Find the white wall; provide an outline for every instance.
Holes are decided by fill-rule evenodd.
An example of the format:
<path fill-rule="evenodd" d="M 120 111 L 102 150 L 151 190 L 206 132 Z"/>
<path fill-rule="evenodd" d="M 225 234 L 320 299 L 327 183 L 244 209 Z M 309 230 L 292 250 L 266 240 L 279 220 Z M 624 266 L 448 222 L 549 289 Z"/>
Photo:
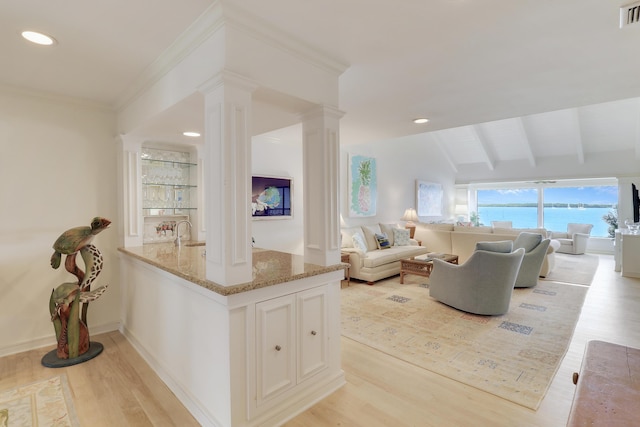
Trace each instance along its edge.
<path fill-rule="evenodd" d="M 419 180 L 443 184 L 443 217 L 420 217 L 420 221 L 425 222 L 445 220 L 453 218 L 456 192 L 454 187 L 455 175 L 446 162 L 438 147 L 418 135 L 398 139 L 363 145 L 343 145 L 341 150 L 340 211 L 346 224 L 350 226 L 380 222 L 389 222 L 404 223 L 400 219 L 408 207 L 416 207 L 415 181 Z M 350 155 L 363 155 L 376 158 L 377 174 L 377 212 L 375 216 L 366 218 L 349 218 L 348 172 Z"/>
<path fill-rule="evenodd" d="M 116 154 L 114 142 L 115 116 L 113 112 L 93 106 L 59 98 L 45 98 L 5 88 L 0 88 L 0 197 L 0 293 L 3 297 L 0 312 L 0 356 L 46 345 L 55 348 L 55 334 L 48 310 L 48 302 L 52 289 L 65 282 L 72 282 L 75 278 L 62 267 L 54 271 L 50 265 L 53 244 L 60 234 L 69 228 L 89 224 L 93 216 L 103 216 L 115 221 L 117 217 L 116 201 Z M 113 223 L 111 228 L 98 235 L 94 242 L 105 258 L 105 268 L 96 282 L 96 286 L 110 284 L 108 291 L 89 307 L 89 330 L 92 335 L 99 331 L 116 329 L 119 319 L 119 293 L 116 256 L 117 224 Z M 84 269 L 81 260 L 78 265 Z"/>
<path fill-rule="evenodd" d="M 262 136 L 252 137 L 252 174 L 257 175 L 266 175 L 284 177 L 292 177 L 292 219 L 259 219 L 252 220 L 252 235 L 256 241 L 256 247 L 292 253 L 299 255 L 304 255 L 303 241 L 304 235 L 303 223 L 304 217 L 302 212 L 303 206 L 303 178 L 302 141 L 301 126 L 299 140 L 278 141 Z"/>

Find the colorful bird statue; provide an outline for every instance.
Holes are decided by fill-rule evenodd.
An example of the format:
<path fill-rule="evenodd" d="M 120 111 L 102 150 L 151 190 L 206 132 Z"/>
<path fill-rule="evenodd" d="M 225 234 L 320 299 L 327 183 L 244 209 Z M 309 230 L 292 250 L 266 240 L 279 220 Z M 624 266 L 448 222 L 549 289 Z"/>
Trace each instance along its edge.
<path fill-rule="evenodd" d="M 92 242 L 93 238 L 99 233 L 108 227 L 112 223 L 108 219 L 100 217 L 94 217 L 90 226 L 75 227 L 66 231 L 57 239 L 53 245 L 54 252 L 51 258 L 51 265 L 55 270 L 60 266 L 62 254 L 69 255 L 75 254 L 81 249 Z"/>

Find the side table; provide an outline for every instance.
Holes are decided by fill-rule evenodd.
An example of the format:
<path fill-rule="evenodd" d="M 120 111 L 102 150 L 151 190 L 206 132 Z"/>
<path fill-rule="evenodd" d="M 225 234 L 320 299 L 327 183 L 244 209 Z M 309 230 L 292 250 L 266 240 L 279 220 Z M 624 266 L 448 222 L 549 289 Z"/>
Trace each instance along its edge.
<path fill-rule="evenodd" d="M 349 265 L 345 268 L 345 281 L 347 282 L 347 286 L 350 286 L 350 258 L 349 253 L 347 253 L 341 252 L 341 262 Z"/>

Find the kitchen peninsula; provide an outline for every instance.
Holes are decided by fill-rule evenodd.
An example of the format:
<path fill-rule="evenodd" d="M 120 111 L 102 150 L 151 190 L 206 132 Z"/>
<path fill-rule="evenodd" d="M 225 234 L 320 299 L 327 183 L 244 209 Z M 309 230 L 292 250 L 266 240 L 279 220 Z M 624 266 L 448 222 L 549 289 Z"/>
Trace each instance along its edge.
<path fill-rule="evenodd" d="M 121 256 L 123 295 L 122 331 L 168 386 L 202 425 L 228 426 L 278 425 L 315 403 L 344 384 L 344 374 L 340 366 L 340 281 L 343 277 L 344 264 L 324 266 L 305 263 L 303 256 L 256 248 L 252 250 L 253 268 L 253 281 L 226 287 L 206 279 L 204 246 L 191 243 L 177 248 L 172 242 L 120 248 Z"/>

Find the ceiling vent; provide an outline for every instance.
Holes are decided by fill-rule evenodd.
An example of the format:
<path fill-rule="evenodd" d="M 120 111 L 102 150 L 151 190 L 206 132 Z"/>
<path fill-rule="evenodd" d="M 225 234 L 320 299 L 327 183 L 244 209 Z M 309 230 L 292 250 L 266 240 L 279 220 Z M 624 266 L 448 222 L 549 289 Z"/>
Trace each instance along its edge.
<path fill-rule="evenodd" d="M 639 1 L 632 4 L 626 5 L 620 8 L 620 28 L 624 28 L 632 25 L 636 25 L 640 23 L 640 1 Z"/>

